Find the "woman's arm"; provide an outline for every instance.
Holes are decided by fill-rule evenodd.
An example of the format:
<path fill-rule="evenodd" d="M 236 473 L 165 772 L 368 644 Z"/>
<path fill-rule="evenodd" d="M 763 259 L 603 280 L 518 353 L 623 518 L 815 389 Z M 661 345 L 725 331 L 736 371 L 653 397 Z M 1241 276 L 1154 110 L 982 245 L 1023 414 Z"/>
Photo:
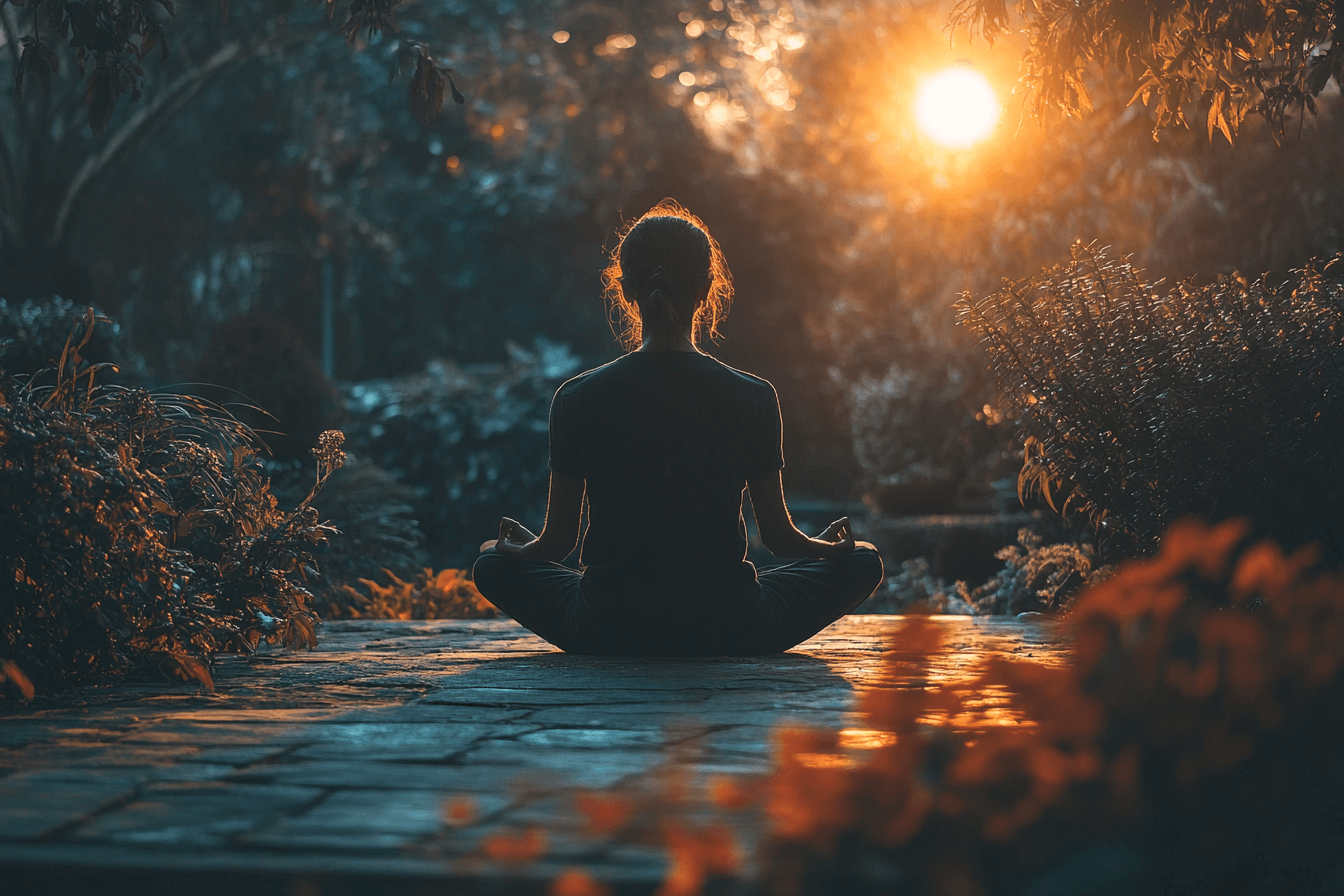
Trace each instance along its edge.
<path fill-rule="evenodd" d="M 748 487 L 758 529 L 765 547 L 774 555 L 785 558 L 801 558 L 805 557 L 828 558 L 853 550 L 855 545 L 847 516 L 835 521 L 817 538 L 810 538 L 794 525 L 784 500 L 781 474 L 777 473 L 748 480 Z"/>
<path fill-rule="evenodd" d="M 481 551 L 494 547 L 500 554 L 522 560 L 561 561 L 572 552 L 577 542 L 585 485 L 584 480 L 552 471 L 550 477 L 547 511 L 542 533 L 537 537 L 516 521 L 506 517 L 501 520 L 498 539 L 481 544 Z"/>

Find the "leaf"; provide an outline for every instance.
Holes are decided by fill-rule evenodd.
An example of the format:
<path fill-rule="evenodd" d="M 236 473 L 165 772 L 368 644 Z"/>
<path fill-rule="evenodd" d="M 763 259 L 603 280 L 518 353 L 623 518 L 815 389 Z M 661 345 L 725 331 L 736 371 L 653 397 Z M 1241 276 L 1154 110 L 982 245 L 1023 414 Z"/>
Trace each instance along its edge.
<path fill-rule="evenodd" d="M 86 99 L 90 127 L 96 135 L 101 135 L 111 117 L 115 101 L 115 94 L 109 73 L 101 67 L 97 67 L 89 77 Z"/>
<path fill-rule="evenodd" d="M 206 664 L 197 658 L 186 654 L 175 654 L 173 658 L 176 662 L 180 673 L 187 680 L 195 680 L 199 682 L 212 694 L 215 690 L 212 677 Z"/>
<path fill-rule="evenodd" d="M 412 112 L 425 126 L 429 126 L 435 119 L 445 100 L 445 78 L 423 53 L 417 61 L 417 67 L 408 87 L 409 104 Z"/>
<path fill-rule="evenodd" d="M 15 75 L 16 92 L 22 95 L 24 81 L 36 78 L 43 90 L 49 90 L 53 74 L 59 70 L 59 60 L 51 48 L 38 38 L 31 36 L 27 36 L 22 39 L 23 48 Z"/>
<path fill-rule="evenodd" d="M 31 700 L 35 693 L 35 689 L 31 682 L 15 662 L 7 660 L 0 663 L 0 679 L 7 678 L 17 686 L 26 700 Z"/>
<path fill-rule="evenodd" d="M 443 74 L 447 79 L 451 92 L 452 97 L 455 103 L 460 104 L 465 104 L 465 96 L 459 92 L 454 83 L 450 73 L 446 72 Z"/>

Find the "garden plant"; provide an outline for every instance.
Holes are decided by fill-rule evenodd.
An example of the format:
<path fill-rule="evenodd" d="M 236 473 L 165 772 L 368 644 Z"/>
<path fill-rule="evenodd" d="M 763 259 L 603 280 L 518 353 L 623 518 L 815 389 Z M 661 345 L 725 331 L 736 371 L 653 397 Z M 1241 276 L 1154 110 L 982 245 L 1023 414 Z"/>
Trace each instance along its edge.
<path fill-rule="evenodd" d="M 1025 444 L 1018 494 L 1040 493 L 1053 509 L 1090 520 L 1104 555 L 1131 556 L 1153 553 L 1163 532 L 1178 518 L 1191 515 L 1211 522 L 1244 514 L 1265 534 L 1291 547 L 1320 540 L 1326 561 L 1344 561 L 1344 472 L 1336 458 L 1344 437 L 1344 256 L 1303 266 L 1284 284 L 1224 276 L 1207 283 L 1150 284 L 1124 259 L 1097 245 L 1076 245 L 1071 262 L 1012 283 L 977 301 L 965 294 L 957 305 L 964 323 L 981 337 L 1008 412 L 1020 421 Z"/>
<path fill-rule="evenodd" d="M 306 583 L 315 574 L 310 553 L 336 531 L 321 521 L 311 502 L 344 458 L 340 431 L 323 433 L 315 450 L 317 476 L 294 510 L 281 509 L 272 492 L 252 434 L 226 412 L 199 399 L 98 383 L 109 365 L 89 363 L 82 355 L 97 322 L 91 308 L 71 333 L 54 371 L 45 376 L 0 376 L 0 530 L 0 564 L 7 572 L 0 594 L 0 659 L 23 675 L 9 678 L 50 689 L 100 677 L 162 671 L 211 684 L 211 659 L 220 652 L 251 652 L 261 642 L 313 647 L 317 622 Z"/>

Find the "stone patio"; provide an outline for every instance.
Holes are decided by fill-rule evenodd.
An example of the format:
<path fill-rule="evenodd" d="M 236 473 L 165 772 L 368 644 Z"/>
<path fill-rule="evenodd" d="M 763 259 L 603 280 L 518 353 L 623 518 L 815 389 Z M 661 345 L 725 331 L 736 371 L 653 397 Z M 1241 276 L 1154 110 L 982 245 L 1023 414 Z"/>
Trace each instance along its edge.
<path fill-rule="evenodd" d="M 271 893 L 295 896 L 348 893 L 547 893 L 564 869 L 582 869 L 614 893 L 653 893 L 667 873 L 658 827 L 670 818 L 691 828 L 712 816 L 729 823 L 744 859 L 739 880 L 724 891 L 749 892 L 751 848 L 767 828 L 760 809 L 715 809 L 711 791 L 727 782 L 749 783 L 770 771 L 773 733 L 783 725 L 842 730 L 842 744 L 857 755 L 880 739 L 855 708 L 858 691 L 876 685 L 885 644 L 902 620 L 888 616 L 850 616 L 784 656 L 744 659 L 675 660 L 591 658 L 561 654 L 508 620 L 352 621 L 325 624 L 316 652 L 273 651 L 219 662 L 213 695 L 185 683 L 86 688 L 37 704 L 0 709 L 0 882 L 5 893 Z M 988 654 L 1058 659 L 1060 648 L 1045 623 L 944 617 L 948 648 L 923 679 L 896 686 L 957 687 Z M 614 798 L 633 819 L 619 836 L 603 835 L 593 813 Z M 986 720 L 1012 720 L 1013 707 L 988 694 L 981 703 Z"/>

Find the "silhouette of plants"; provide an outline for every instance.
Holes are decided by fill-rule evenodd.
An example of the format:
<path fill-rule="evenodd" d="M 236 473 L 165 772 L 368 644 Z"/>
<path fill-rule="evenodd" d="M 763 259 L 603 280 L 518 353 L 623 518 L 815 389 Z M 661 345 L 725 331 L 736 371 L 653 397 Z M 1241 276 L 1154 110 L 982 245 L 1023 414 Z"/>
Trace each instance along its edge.
<path fill-rule="evenodd" d="M 488 618 L 497 616 L 499 611 L 480 594 L 464 569 L 444 569 L 437 572 L 426 567 L 409 581 L 403 580 L 390 570 L 382 570 L 391 583 L 384 586 L 371 579 L 359 579 L 367 593 L 348 585 L 341 585 L 329 605 L 334 618 L 382 618 L 408 620 L 456 618 Z"/>
<path fill-rule="evenodd" d="M 1058 512 L 1079 511 L 1098 527 L 1101 549 L 1127 555 L 1152 553 L 1166 527 L 1184 515 L 1213 521 L 1249 515 L 1265 534 L 1291 546 L 1322 538 L 1328 561 L 1344 561 L 1344 467 L 1338 463 L 1338 446 L 1344 443 L 1344 256 L 1306 266 L 1280 287 L 1228 277 L 1199 287 L 1190 281 L 1171 288 L 1144 282 L 1128 262 L 1095 245 L 1074 245 L 1072 262 L 1006 286 L 977 302 L 965 294 L 957 304 L 961 320 L 982 338 L 1006 405 L 1021 421 L 1026 447 L 1018 485 L 1021 497 L 1036 491 Z"/>
<path fill-rule="evenodd" d="M 81 354 L 92 334 L 96 318 L 91 309 L 72 332 L 55 370 L 55 383 L 43 385 L 43 378 L 0 374 L 0 563 L 7 577 L 0 591 L 0 656 L 8 681 L 25 691 L 54 688 L 104 676 L 158 670 L 211 685 L 210 664 L 217 652 L 250 652 L 263 640 L 288 646 L 314 646 L 316 620 L 304 582 L 314 572 L 310 552 L 336 531 L 319 520 L 311 501 L 344 458 L 341 432 L 324 432 L 315 451 L 318 475 L 306 496 L 292 512 L 278 507 L 248 429 L 216 407 L 194 398 L 97 383 L 107 365 L 88 363 Z"/>
<path fill-rule="evenodd" d="M 1344 837 L 1344 778 L 1337 748 L 1344 731 L 1344 576 L 1312 573 L 1317 555 L 1309 547 L 1288 555 L 1272 542 L 1249 543 L 1244 520 L 1210 527 L 1187 521 L 1172 528 L 1155 559 L 1126 564 L 1114 577 L 1083 594 L 1066 624 L 1072 655 L 1061 665 L 993 658 L 958 681 L 931 681 L 930 660 L 946 651 L 943 626 L 915 616 L 892 638 L 885 682 L 863 695 L 866 726 L 887 735 L 861 758 L 845 752 L 834 732 L 786 732 L 764 804 L 774 826 L 763 864 L 776 892 L 875 892 L 972 893 L 1059 892 L 1264 893 L 1317 892 L 1337 874 Z M 984 719 L 978 714 L 985 692 L 1012 692 L 1019 719 Z"/>

